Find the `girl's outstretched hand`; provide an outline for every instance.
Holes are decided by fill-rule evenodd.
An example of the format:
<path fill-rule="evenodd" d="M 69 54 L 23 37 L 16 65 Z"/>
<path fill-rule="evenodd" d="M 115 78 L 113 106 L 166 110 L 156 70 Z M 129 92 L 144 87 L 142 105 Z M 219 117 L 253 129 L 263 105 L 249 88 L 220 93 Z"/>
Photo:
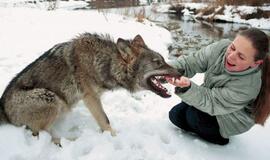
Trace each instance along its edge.
<path fill-rule="evenodd" d="M 166 81 L 171 84 L 177 87 L 182 87 L 180 88 L 188 87 L 192 84 L 191 83 L 189 79 L 189 78 L 183 76 L 179 77 L 177 77 L 165 76 Z"/>

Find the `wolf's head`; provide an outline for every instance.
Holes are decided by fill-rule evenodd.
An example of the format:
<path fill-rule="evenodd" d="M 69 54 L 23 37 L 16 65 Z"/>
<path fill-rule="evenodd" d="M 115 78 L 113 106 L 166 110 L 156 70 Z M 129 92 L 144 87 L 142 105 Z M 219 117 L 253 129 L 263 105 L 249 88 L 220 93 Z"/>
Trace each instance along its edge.
<path fill-rule="evenodd" d="M 137 35 L 132 41 L 128 41 L 120 38 L 117 41 L 117 47 L 121 57 L 126 64 L 127 64 L 128 68 L 131 68 L 129 74 L 132 74 L 133 81 L 132 87 L 134 90 L 143 89 L 151 90 L 153 92 L 165 98 L 170 97 L 170 96 L 166 88 L 162 86 L 159 79 L 167 75 L 173 76 L 177 77 L 182 75 L 183 71 L 178 70 L 168 65 L 160 54 L 148 48 L 144 42 L 144 41 L 140 35 Z"/>

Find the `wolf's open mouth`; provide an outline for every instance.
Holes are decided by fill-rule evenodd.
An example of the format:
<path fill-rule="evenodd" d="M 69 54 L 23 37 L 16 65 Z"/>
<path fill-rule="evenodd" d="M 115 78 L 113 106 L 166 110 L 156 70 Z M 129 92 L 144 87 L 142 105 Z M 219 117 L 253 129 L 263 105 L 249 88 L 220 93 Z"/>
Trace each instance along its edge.
<path fill-rule="evenodd" d="M 171 96 L 166 88 L 162 86 L 161 81 L 164 81 L 165 79 L 164 75 L 156 75 L 154 76 L 150 76 L 152 77 L 148 78 L 148 84 L 151 88 L 151 90 L 162 97 L 166 98 L 171 97 Z"/>

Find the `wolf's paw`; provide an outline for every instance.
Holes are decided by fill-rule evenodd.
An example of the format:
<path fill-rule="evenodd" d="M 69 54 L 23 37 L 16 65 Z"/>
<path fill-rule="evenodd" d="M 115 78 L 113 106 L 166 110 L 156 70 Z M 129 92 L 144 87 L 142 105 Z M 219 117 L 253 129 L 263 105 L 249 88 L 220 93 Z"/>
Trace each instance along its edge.
<path fill-rule="evenodd" d="M 111 128 L 109 128 L 102 131 L 103 132 L 110 132 L 111 136 L 113 137 L 117 135 L 115 130 Z"/>
<path fill-rule="evenodd" d="M 111 136 L 114 136 L 112 137 L 116 136 L 116 131 L 112 129 L 110 129 Z"/>
<path fill-rule="evenodd" d="M 52 140 L 51 140 L 56 146 L 57 144 L 57 146 L 62 148 L 61 142 L 61 138 L 52 137 Z"/>

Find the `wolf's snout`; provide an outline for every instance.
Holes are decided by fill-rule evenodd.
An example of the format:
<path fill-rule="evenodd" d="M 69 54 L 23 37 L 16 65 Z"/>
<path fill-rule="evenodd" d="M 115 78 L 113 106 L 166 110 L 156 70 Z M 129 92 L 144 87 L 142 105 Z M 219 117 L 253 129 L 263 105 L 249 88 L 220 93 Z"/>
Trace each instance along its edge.
<path fill-rule="evenodd" d="M 183 69 L 177 69 L 177 70 L 180 75 L 183 75 L 185 72 L 185 70 Z"/>
<path fill-rule="evenodd" d="M 165 75 L 173 77 L 182 77 L 180 76 L 184 75 L 185 71 L 184 69 L 176 69 L 172 67 L 170 67 L 169 72 L 166 74 Z"/>
<path fill-rule="evenodd" d="M 151 90 L 162 97 L 166 98 L 171 97 L 170 93 L 168 91 L 162 84 L 167 83 L 165 76 L 174 77 L 181 77 L 185 72 L 185 70 L 181 69 L 176 69 L 168 65 L 166 65 L 162 70 L 156 71 L 157 72 L 152 74 L 148 77 L 147 78 L 147 83 Z"/>

